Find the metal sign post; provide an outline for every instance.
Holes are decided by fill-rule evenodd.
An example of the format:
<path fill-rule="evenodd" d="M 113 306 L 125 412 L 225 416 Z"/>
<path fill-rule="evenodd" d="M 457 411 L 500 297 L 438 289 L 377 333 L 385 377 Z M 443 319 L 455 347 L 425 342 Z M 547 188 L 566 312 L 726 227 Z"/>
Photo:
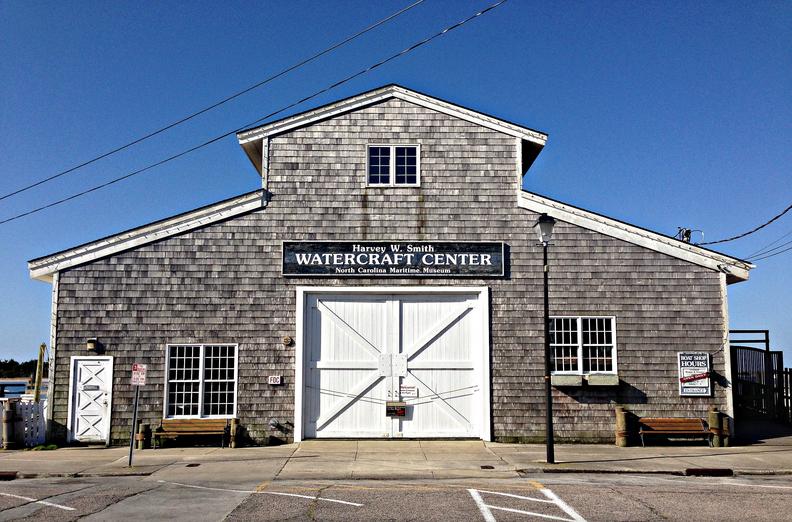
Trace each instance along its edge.
<path fill-rule="evenodd" d="M 128 466 L 132 467 L 132 462 L 136 428 L 137 418 L 137 414 L 140 388 L 145 385 L 146 377 L 146 365 L 137 363 L 132 364 L 132 376 L 131 383 L 135 388 L 135 396 L 134 400 L 132 424 L 130 432 L 130 445 L 128 462 Z"/>

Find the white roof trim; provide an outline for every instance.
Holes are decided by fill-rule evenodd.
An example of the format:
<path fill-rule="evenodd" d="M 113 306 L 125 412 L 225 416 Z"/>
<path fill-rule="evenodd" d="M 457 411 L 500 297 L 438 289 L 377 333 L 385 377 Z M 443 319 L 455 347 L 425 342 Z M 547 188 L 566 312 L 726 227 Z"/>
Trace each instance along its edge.
<path fill-rule="evenodd" d="M 82 264 L 159 240 L 264 207 L 265 203 L 262 191 L 256 191 L 153 223 L 51 255 L 29 261 L 28 266 L 31 278 L 49 282 L 54 274 L 61 270 Z"/>
<path fill-rule="evenodd" d="M 727 274 L 738 280 L 748 280 L 749 270 L 755 267 L 753 264 L 690 244 L 675 239 L 565 204 L 522 190 L 518 199 L 518 207 L 538 213 L 545 213 L 557 219 L 594 231 L 686 261 Z"/>
<path fill-rule="evenodd" d="M 516 137 L 542 145 L 546 143 L 548 136 L 543 133 L 523 127 L 423 94 L 395 85 L 391 85 L 327 105 L 246 131 L 237 134 L 240 145 L 269 136 L 281 133 L 369 105 L 391 98 L 396 98 L 468 121 Z"/>

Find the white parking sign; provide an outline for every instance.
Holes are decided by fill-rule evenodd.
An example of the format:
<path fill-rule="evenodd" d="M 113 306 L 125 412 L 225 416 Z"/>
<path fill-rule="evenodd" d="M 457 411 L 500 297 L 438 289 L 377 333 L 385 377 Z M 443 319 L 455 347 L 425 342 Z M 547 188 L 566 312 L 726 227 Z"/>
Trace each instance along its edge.
<path fill-rule="evenodd" d="M 132 375 L 131 384 L 134 386 L 141 386 L 145 385 L 146 379 L 146 375 L 147 367 L 145 364 L 133 363 L 132 368 Z"/>

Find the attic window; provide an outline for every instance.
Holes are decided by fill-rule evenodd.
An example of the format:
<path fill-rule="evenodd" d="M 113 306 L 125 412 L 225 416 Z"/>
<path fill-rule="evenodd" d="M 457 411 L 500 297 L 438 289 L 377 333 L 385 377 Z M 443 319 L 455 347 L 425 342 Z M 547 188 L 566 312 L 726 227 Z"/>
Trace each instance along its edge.
<path fill-rule="evenodd" d="M 419 186 L 419 145 L 368 145 L 367 150 L 367 185 L 372 186 Z"/>

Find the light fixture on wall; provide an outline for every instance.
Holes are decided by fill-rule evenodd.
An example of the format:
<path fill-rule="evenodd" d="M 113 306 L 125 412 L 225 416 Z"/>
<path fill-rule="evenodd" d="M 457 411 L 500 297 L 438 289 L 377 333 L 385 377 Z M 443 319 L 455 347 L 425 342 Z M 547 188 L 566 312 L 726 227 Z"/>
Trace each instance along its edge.
<path fill-rule="evenodd" d="M 88 338 L 86 341 L 86 350 L 90 352 L 98 352 L 99 348 L 99 342 L 97 338 Z"/>

